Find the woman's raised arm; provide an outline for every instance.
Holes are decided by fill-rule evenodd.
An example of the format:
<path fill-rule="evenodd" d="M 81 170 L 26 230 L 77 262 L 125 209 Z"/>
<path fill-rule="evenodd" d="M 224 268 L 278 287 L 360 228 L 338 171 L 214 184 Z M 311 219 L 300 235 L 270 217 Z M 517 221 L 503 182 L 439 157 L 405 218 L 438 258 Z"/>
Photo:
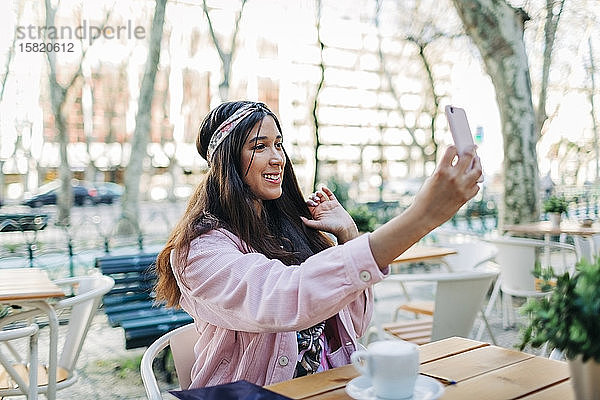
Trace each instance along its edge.
<path fill-rule="evenodd" d="M 415 198 L 411 206 L 401 214 L 375 230 L 370 236 L 369 243 L 373 256 L 378 265 L 381 269 L 385 268 L 398 256 L 432 230 L 446 221 L 454 215 L 464 203 L 476 195 L 479 190 L 477 182 L 482 172 L 481 165 L 473 147 L 460 156 L 453 166 L 453 160 L 458 154 L 455 146 L 449 146 L 433 174 L 425 182 Z"/>

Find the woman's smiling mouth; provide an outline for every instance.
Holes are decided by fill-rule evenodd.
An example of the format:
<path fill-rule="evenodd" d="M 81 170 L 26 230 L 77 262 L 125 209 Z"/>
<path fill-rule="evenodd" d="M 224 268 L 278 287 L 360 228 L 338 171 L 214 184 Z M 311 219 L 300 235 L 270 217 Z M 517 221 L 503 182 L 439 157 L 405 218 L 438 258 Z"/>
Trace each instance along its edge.
<path fill-rule="evenodd" d="M 281 182 L 281 174 L 279 173 L 275 173 L 277 174 L 263 174 L 263 176 L 268 182 L 277 184 Z"/>

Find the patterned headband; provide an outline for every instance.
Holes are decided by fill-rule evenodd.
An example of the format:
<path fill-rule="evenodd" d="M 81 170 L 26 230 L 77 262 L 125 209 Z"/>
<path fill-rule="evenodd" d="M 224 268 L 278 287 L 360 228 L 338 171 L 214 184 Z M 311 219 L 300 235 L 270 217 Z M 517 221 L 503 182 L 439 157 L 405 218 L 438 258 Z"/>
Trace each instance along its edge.
<path fill-rule="evenodd" d="M 223 122 L 216 130 L 212 136 L 207 149 L 207 159 L 210 164 L 212 158 L 216 149 L 235 128 L 240 123 L 247 117 L 254 112 L 262 109 L 262 107 L 256 103 L 250 103 L 241 107 Z"/>

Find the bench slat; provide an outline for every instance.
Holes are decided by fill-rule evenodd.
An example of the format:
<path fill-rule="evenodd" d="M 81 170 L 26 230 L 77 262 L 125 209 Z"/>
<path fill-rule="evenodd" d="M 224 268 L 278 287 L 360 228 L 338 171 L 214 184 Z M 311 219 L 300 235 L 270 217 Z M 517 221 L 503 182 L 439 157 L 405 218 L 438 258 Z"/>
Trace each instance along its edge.
<path fill-rule="evenodd" d="M 104 306 L 110 306 L 117 305 L 130 302 L 134 302 L 141 301 L 149 299 L 149 293 L 141 292 L 143 293 L 129 293 L 122 295 L 105 295 L 103 302 Z"/>

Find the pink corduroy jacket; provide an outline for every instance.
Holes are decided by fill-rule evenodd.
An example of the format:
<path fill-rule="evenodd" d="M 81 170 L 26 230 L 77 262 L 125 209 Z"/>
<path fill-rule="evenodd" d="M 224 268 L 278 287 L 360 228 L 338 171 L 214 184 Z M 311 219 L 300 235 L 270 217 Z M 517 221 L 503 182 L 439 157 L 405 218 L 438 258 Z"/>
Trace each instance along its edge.
<path fill-rule="evenodd" d="M 204 387 L 244 379 L 259 385 L 266 385 L 290 379 L 294 374 L 298 353 L 296 332 L 333 317 L 330 322 L 339 340 L 339 347 L 327 356 L 330 364 L 335 367 L 350 363 L 350 355 L 357 347 L 356 339 L 365 333 L 373 313 L 373 295 L 371 286 L 385 277 L 374 261 L 366 234 L 344 244 L 332 247 L 310 257 L 299 266 L 287 266 L 278 260 L 272 260 L 259 253 L 248 253 L 240 239 L 229 231 L 218 229 L 209 232 L 192 241 L 186 268 L 178 268 L 172 261 L 173 270 L 181 291 L 180 305 L 193 317 L 200 337 L 194 348 L 196 360 L 191 372 L 192 388 Z"/>

